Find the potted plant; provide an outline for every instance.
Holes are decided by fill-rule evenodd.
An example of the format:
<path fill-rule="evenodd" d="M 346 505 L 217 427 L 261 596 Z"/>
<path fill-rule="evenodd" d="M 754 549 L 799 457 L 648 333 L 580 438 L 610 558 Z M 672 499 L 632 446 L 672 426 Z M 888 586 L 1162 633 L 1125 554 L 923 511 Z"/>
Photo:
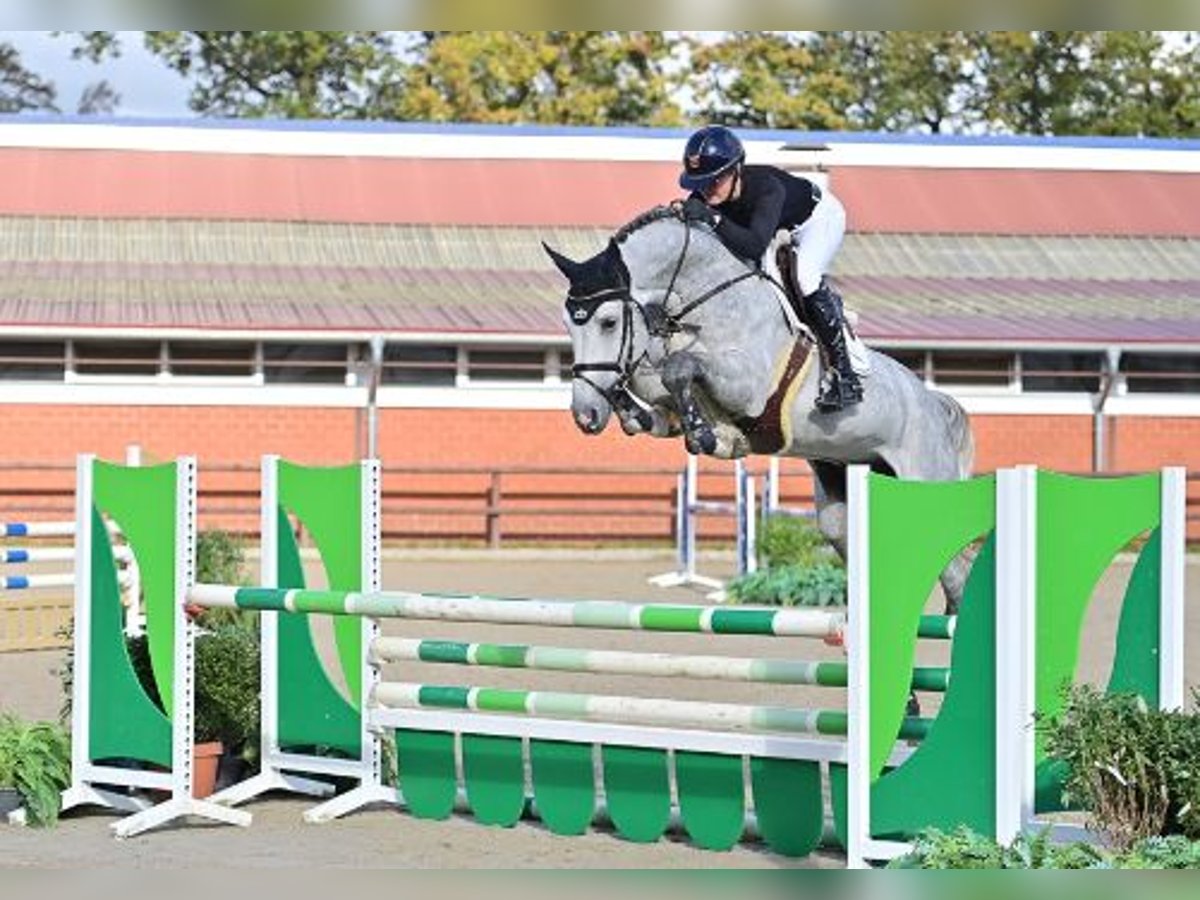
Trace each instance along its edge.
<path fill-rule="evenodd" d="M 25 811 L 25 822 L 35 826 L 53 825 L 57 820 L 60 804 L 60 793 L 70 783 L 70 742 L 66 730 L 57 724 L 46 722 L 27 722 L 12 714 L 0 714 L 0 795 L 7 794 L 10 805 L 17 799 Z"/>
<path fill-rule="evenodd" d="M 237 622 L 224 622 L 205 629 L 197 639 L 195 680 L 196 690 L 195 723 L 194 791 L 196 796 L 207 796 L 200 791 L 207 787 L 209 793 L 216 781 L 219 761 L 228 769 L 247 769 L 258 753 L 260 685 L 258 630 Z M 227 776 L 228 780 L 236 780 L 241 771 Z"/>

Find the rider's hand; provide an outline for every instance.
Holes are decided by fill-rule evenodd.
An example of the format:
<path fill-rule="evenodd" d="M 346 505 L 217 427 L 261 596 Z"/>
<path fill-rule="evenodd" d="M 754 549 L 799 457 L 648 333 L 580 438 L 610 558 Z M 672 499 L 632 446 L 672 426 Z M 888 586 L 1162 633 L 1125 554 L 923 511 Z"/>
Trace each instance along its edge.
<path fill-rule="evenodd" d="M 685 220 L 702 222 L 715 227 L 716 223 L 716 212 L 698 196 L 692 194 L 683 202 L 682 209 Z"/>
<path fill-rule="evenodd" d="M 643 309 L 646 325 L 651 334 L 659 335 L 667 333 L 669 321 L 665 308 L 662 303 L 655 302 L 644 304 Z"/>

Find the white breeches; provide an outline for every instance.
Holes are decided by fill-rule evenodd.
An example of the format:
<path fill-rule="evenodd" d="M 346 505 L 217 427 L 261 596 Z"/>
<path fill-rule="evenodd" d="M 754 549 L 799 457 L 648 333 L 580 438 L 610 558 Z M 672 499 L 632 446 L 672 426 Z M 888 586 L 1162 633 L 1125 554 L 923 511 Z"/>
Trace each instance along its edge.
<path fill-rule="evenodd" d="M 845 231 L 846 217 L 843 205 L 827 188 L 809 218 L 791 231 L 791 239 L 795 249 L 796 279 L 803 295 L 807 296 L 818 289 L 822 278 L 828 271 L 831 263 L 841 245 Z"/>

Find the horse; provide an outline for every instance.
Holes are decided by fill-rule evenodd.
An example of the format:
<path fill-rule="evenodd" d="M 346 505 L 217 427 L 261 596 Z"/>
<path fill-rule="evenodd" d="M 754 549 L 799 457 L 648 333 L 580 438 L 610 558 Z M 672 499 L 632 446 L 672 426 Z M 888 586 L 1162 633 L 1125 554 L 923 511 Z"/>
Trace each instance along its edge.
<path fill-rule="evenodd" d="M 579 263 L 542 244 L 569 285 L 562 315 L 574 350 L 571 411 L 578 429 L 591 436 L 602 432 L 616 413 L 626 433 L 673 437 L 682 433 L 688 451 L 732 459 L 752 453 L 806 458 L 813 472 L 817 527 L 844 559 L 846 555 L 846 466 L 865 463 L 877 472 L 914 480 L 961 480 L 970 476 L 975 448 L 967 414 L 952 397 L 929 388 L 903 364 L 873 349 L 865 350 L 869 367 L 862 402 L 834 413 L 818 411 L 814 403 L 821 375 L 811 339 L 794 326 L 784 308 L 782 288 L 763 265 L 741 259 L 724 246 L 709 224 L 685 220 L 677 205 L 654 207 L 617 230 L 601 253 Z M 948 612 L 956 612 L 970 565 L 970 554 L 963 553 L 940 576 Z"/>

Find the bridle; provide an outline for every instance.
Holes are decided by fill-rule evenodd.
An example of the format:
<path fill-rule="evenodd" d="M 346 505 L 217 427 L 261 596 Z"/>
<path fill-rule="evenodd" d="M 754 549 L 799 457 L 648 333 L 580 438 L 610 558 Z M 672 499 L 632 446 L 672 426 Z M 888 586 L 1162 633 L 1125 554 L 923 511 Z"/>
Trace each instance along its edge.
<path fill-rule="evenodd" d="M 631 400 L 636 403 L 635 397 L 629 389 L 629 383 L 637 371 L 645 362 L 649 353 L 649 345 L 634 359 L 634 340 L 633 315 L 636 308 L 649 333 L 653 334 L 645 309 L 632 295 L 629 287 L 623 280 L 619 287 L 607 288 L 584 295 L 576 295 L 568 292 L 565 305 L 572 322 L 579 325 L 587 324 L 601 304 L 614 300 L 620 300 L 622 304 L 621 336 L 616 358 L 608 362 L 576 363 L 572 364 L 572 377 L 588 384 L 615 408 L 627 408 Z M 615 372 L 618 379 L 607 388 L 596 383 L 588 374 L 594 372 Z"/>
<path fill-rule="evenodd" d="M 652 322 L 644 306 L 633 297 L 628 283 L 620 276 L 618 286 L 599 290 L 585 295 L 576 295 L 568 292 L 565 305 L 572 322 L 578 325 L 587 324 L 601 304 L 613 300 L 620 300 L 622 304 L 622 331 L 616 359 L 608 362 L 574 363 L 571 376 L 588 384 L 617 409 L 628 409 L 631 404 L 645 408 L 646 404 L 629 389 L 629 384 L 639 368 L 644 365 L 649 354 L 649 345 L 634 359 L 633 309 L 638 311 L 649 336 L 666 338 L 687 328 L 683 319 L 709 300 L 747 278 L 762 274 L 757 268 L 748 267 L 745 271 L 724 281 L 687 302 L 676 313 L 664 313 Z M 676 207 L 672 212 L 684 225 L 684 241 L 663 298 L 672 294 L 689 250 L 692 229 L 690 223 Z M 608 389 L 598 385 L 587 373 L 600 372 L 616 372 L 617 379 Z"/>

